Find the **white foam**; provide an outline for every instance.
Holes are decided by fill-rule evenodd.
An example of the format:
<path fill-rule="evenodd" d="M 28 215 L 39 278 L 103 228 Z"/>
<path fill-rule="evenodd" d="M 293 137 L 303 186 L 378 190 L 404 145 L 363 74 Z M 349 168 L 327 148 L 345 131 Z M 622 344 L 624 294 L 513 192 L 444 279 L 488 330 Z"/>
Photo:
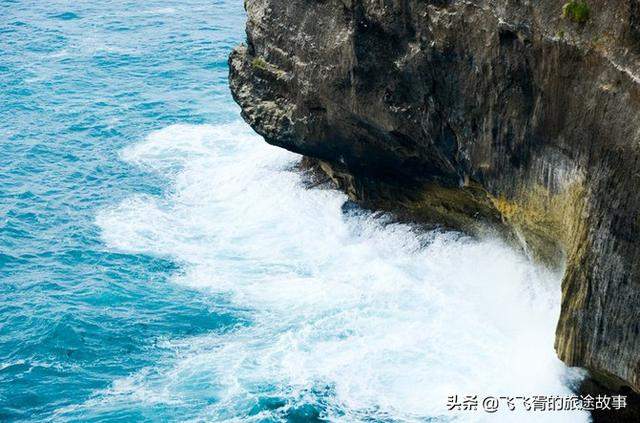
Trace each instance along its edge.
<path fill-rule="evenodd" d="M 164 8 L 158 8 L 146 10 L 141 13 L 147 14 L 158 15 L 171 15 L 176 13 L 176 9 L 171 7 L 166 7 Z"/>
<path fill-rule="evenodd" d="M 211 294 L 221 294 L 240 309 L 248 309 L 253 323 L 226 334 L 212 334 L 167 343 L 178 356 L 123 380 L 101 395 L 100 402 L 123 403 L 123 398 L 183 404 L 211 404 L 185 414 L 197 420 L 256 420 L 281 417 L 285 410 L 306 403 L 320 403 L 332 421 L 357 421 L 372 417 L 410 421 L 432 416 L 453 416 L 445 410 L 448 395 L 570 395 L 566 382 L 575 378 L 556 357 L 553 349 L 554 331 L 559 309 L 559 276 L 534 266 L 496 240 L 476 241 L 450 233 L 418 233 L 407 225 L 389 224 L 366 213 L 344 215 L 341 206 L 347 198 L 337 191 L 303 188 L 300 175 L 291 169 L 298 156 L 265 144 L 242 124 L 214 126 L 172 126 L 151 134 L 146 140 L 124 151 L 123 159 L 166 175 L 173 185 L 167 197 L 137 196 L 99 214 L 97 220 L 107 244 L 113 249 L 172 257 L 184 265 L 174 282 Z M 585 413 L 518 413 L 517 421 L 588 421 Z M 264 396 L 284 398 L 286 406 L 247 417 L 247 411 Z M 488 415 L 480 411 L 458 415 L 461 421 L 514 421 L 514 413 Z"/>

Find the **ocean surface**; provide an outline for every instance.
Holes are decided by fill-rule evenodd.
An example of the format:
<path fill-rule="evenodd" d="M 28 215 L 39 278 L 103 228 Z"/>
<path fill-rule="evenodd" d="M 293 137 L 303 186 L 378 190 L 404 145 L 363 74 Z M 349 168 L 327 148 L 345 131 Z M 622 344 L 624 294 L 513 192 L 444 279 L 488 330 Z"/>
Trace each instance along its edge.
<path fill-rule="evenodd" d="M 276 422 L 338 421 L 343 422 L 450 421 L 588 421 L 585 413 L 446 412 L 449 395 L 569 395 L 580 373 L 565 367 L 553 353 L 554 330 L 559 311 L 560 276 L 538 267 L 496 240 L 475 241 L 455 233 L 427 232 L 354 207 L 342 193 L 327 188 L 305 188 L 305 176 L 296 170 L 297 155 L 267 145 L 241 120 L 227 88 L 227 57 L 233 46 L 244 40 L 244 12 L 241 0 L 123 1 L 0 0 L 0 421 L 113 422 L 149 421 Z"/>

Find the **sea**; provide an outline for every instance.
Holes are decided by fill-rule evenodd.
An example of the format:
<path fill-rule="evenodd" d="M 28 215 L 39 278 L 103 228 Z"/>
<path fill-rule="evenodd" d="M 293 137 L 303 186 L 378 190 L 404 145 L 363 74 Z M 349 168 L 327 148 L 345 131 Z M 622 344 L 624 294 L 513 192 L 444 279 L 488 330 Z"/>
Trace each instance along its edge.
<path fill-rule="evenodd" d="M 296 154 L 268 145 L 243 120 L 229 92 L 227 58 L 233 47 L 245 41 L 245 13 L 242 0 L 75 0 L 0 0 L 0 422 L 49 422 L 582 422 L 590 420 L 585 412 L 535 411 L 482 408 L 485 397 L 569 396 L 585 373 L 567 367 L 554 355 L 554 331 L 559 314 L 561 273 L 540 267 L 496 238 L 476 239 L 444 230 L 427 230 L 351 204 L 343 193 L 325 186 L 310 187 Z"/>

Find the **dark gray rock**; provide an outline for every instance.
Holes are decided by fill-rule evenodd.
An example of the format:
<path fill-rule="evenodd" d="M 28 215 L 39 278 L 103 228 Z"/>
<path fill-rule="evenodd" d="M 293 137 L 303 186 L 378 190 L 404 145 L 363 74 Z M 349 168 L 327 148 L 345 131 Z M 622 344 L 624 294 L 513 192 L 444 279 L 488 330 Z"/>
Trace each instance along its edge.
<path fill-rule="evenodd" d="M 591 15 L 582 25 L 562 18 L 562 3 L 555 0 L 430 0 L 247 0 L 247 45 L 238 47 L 230 57 L 230 86 L 244 117 L 268 142 L 320 160 L 324 169 L 356 199 L 382 197 L 387 204 L 395 201 L 423 211 L 431 218 L 441 218 L 449 211 L 506 223 L 536 257 L 553 264 L 566 263 L 561 314 L 557 329 L 556 350 L 565 363 L 588 368 L 601 382 L 640 390 L 640 46 L 640 8 L 636 0 L 590 1 Z"/>

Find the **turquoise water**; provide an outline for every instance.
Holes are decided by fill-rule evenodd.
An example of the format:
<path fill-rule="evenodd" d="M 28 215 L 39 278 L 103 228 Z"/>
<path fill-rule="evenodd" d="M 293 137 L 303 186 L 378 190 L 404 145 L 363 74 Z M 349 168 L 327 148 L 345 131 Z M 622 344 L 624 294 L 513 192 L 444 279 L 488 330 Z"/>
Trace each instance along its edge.
<path fill-rule="evenodd" d="M 558 312 L 559 276 L 536 267 L 495 240 L 473 241 L 452 233 L 424 232 L 351 207 L 341 193 L 324 189 L 305 189 L 304 176 L 294 169 L 298 156 L 266 145 L 241 120 L 228 92 L 226 59 L 232 47 L 245 39 L 242 1 L 223 0 L 71 2 L 0 1 L 0 421 L 398 421 L 451 420 L 445 409 L 448 394 L 568 394 L 575 377 L 553 354 L 553 331 Z M 548 421 L 585 421 L 585 414 L 546 415 Z M 482 421 L 487 418 L 482 413 L 459 416 L 460 421 Z"/>

